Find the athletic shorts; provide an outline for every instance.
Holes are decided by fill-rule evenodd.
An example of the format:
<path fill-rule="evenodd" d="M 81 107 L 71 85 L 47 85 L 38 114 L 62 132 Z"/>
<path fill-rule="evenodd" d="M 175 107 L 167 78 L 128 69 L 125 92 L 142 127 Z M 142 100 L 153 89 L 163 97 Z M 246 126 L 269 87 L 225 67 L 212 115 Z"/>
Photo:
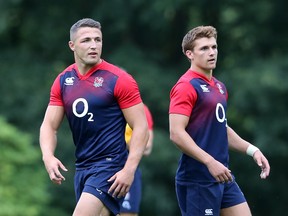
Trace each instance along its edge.
<path fill-rule="evenodd" d="M 95 167 L 90 168 L 77 170 L 76 171 L 74 179 L 74 184 L 76 199 L 77 203 L 80 198 L 82 192 L 86 192 L 92 194 L 102 201 L 103 204 L 115 215 L 119 214 L 121 202 L 122 203 L 124 198 L 112 197 L 112 194 L 108 194 L 108 190 L 113 183 L 106 181 L 122 168 L 113 168 L 101 167 L 99 168 Z"/>
<path fill-rule="evenodd" d="M 139 168 L 138 167 L 135 173 L 134 180 L 129 191 L 126 195 L 123 202 L 122 203 L 120 211 L 122 213 L 139 213 L 140 206 L 142 193 L 142 176 L 141 172 Z"/>
<path fill-rule="evenodd" d="M 220 209 L 227 208 L 247 201 L 246 200 L 243 194 L 235 180 L 228 183 L 219 183 L 215 182 L 182 184 L 178 182 L 176 184 L 176 193 L 178 201 L 182 216 L 205 216 L 214 215 L 212 216 L 220 215 Z"/>

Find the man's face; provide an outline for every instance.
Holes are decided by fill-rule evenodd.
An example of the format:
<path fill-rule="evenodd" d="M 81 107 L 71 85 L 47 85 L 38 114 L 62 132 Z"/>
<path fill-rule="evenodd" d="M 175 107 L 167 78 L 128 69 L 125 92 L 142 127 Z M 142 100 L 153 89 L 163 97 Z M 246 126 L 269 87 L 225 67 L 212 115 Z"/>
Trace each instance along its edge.
<path fill-rule="evenodd" d="M 209 38 L 201 38 L 196 40 L 194 49 L 187 55 L 187 51 L 186 53 L 187 57 L 191 60 L 192 66 L 194 69 L 198 69 L 198 71 L 203 72 L 208 72 L 214 69 L 215 69 L 216 65 L 218 52 L 216 39 L 213 37 Z"/>
<path fill-rule="evenodd" d="M 79 29 L 78 30 L 74 36 L 73 41 L 69 41 L 69 46 L 72 51 L 74 51 L 75 57 L 75 61 L 81 63 L 85 65 L 94 65 L 100 62 L 101 55 L 102 51 L 102 31 L 96 28 L 87 27 L 83 27 Z"/>

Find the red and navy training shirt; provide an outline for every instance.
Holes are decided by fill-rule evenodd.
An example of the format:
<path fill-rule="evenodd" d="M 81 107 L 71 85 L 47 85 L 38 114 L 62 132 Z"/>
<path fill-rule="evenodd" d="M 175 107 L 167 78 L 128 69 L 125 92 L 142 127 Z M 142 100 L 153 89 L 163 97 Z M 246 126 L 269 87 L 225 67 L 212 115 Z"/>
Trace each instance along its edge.
<path fill-rule="evenodd" d="M 148 107 L 144 104 L 144 109 L 146 116 L 148 127 L 149 130 L 153 130 L 154 124 L 153 118 L 151 113 Z"/>
<path fill-rule="evenodd" d="M 170 101 L 169 114 L 181 114 L 189 117 L 189 121 L 186 130 L 198 146 L 227 167 L 229 159 L 228 151 L 227 128 L 227 122 L 226 115 L 228 94 L 225 85 L 214 77 L 210 80 L 201 74 L 194 71 L 188 70 L 177 82 L 172 89 L 170 93 Z M 183 153 L 179 161 L 176 177 L 176 180 L 183 182 L 216 181 L 210 173 L 205 165 Z"/>
<path fill-rule="evenodd" d="M 127 157 L 126 145 L 124 135 L 126 121 L 121 109 L 128 108 L 142 102 L 137 84 L 133 77 L 123 70 L 103 60 L 100 64 L 93 67 L 84 76 L 79 73 L 76 64 L 72 64 L 57 76 L 52 86 L 50 96 L 50 106 L 63 106 L 71 129 L 74 142 L 76 146 L 75 154 L 76 158 L 76 168 L 84 168 L 92 166 L 123 166 Z"/>

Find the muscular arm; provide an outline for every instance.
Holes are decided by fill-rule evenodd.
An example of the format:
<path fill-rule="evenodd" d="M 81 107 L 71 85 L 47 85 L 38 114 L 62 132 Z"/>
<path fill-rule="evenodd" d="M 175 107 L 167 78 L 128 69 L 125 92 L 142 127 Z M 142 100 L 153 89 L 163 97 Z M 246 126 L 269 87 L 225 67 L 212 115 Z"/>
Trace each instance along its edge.
<path fill-rule="evenodd" d="M 248 150 L 246 149 L 252 144 L 248 142 L 240 137 L 233 129 L 228 126 L 227 128 L 228 142 L 230 149 L 238 151 L 244 153 Z M 262 170 L 260 176 L 263 180 L 264 179 L 269 176 L 270 170 L 270 166 L 268 161 L 265 156 L 264 156 L 260 150 L 258 150 L 254 153 L 253 158 L 254 160 L 261 169 Z"/>
<path fill-rule="evenodd" d="M 229 146 L 230 149 L 244 153 L 245 153 L 247 149 L 250 144 L 250 143 L 240 137 L 233 129 L 228 126 L 227 129 L 228 142 Z"/>
<path fill-rule="evenodd" d="M 169 115 L 170 129 L 170 138 L 182 152 L 186 154 L 204 164 L 208 163 L 209 161 L 214 159 L 210 156 L 210 155 L 201 149 L 194 141 L 186 131 L 185 129 L 188 123 L 189 119 L 188 117 L 184 115 L 175 114 L 171 114 Z"/>
<path fill-rule="evenodd" d="M 57 106 L 48 106 L 46 111 L 45 116 L 40 128 L 40 136 L 39 141 L 40 139 L 40 145 L 43 157 L 43 159 L 47 157 L 54 156 L 54 152 L 57 144 L 57 139 L 56 134 L 59 127 L 62 121 L 64 115 L 64 111 L 63 107 Z"/>
<path fill-rule="evenodd" d="M 146 116 L 148 127 L 149 138 L 147 142 L 146 147 L 143 154 L 144 156 L 148 156 L 151 154 L 153 146 L 154 134 L 153 128 L 153 124 L 154 124 L 152 115 L 149 109 L 146 105 L 144 105 L 144 109 Z M 130 141 L 132 134 L 133 131 L 129 125 L 130 124 L 126 124 L 125 135 L 125 139 L 127 146 L 128 150 L 129 149 Z"/>
<path fill-rule="evenodd" d="M 148 129 L 149 137 L 148 141 L 147 142 L 146 147 L 143 154 L 145 156 L 149 156 L 151 153 L 153 147 L 153 143 L 154 135 L 153 129 Z M 130 138 L 132 137 L 130 137 L 132 134 L 132 130 L 128 124 L 126 126 L 125 138 L 128 150 L 129 148 L 130 142 Z M 128 132 L 126 131 L 129 130 Z"/>
<path fill-rule="evenodd" d="M 185 129 L 188 123 L 189 119 L 187 116 L 178 114 L 170 114 L 169 116 L 170 134 L 170 138 L 182 152 L 191 157 L 206 165 L 208 169 L 211 174 L 218 182 L 222 182 L 232 180 L 232 177 L 229 170 L 224 165 L 217 161 L 210 155 L 199 147 L 194 141 L 191 137 L 186 131 Z"/>
<path fill-rule="evenodd" d="M 52 181 L 57 184 L 61 184 L 61 181 L 65 179 L 62 175 L 59 170 L 59 167 L 64 170 L 67 170 L 64 166 L 54 155 L 55 150 L 57 145 L 57 131 L 63 119 L 64 115 L 64 111 L 63 107 L 59 106 L 48 106 L 46 111 L 45 116 L 40 128 L 40 134 L 39 138 L 40 146 L 42 153 L 42 158 L 45 165 L 47 171 Z"/>
<path fill-rule="evenodd" d="M 148 127 L 144 110 L 142 102 L 132 107 L 125 109 L 122 110 L 126 120 L 133 130 L 133 131 L 129 145 L 129 155 L 126 163 L 124 168 L 128 168 L 133 170 L 133 172 L 135 171 L 141 159 L 147 143 L 149 136 L 148 131 Z"/>
<path fill-rule="evenodd" d="M 126 120 L 133 130 L 132 136 L 130 141 L 129 150 L 129 154 L 126 162 L 123 169 L 111 177 L 108 181 L 114 181 L 110 188 L 108 192 L 113 194 L 111 195 L 120 197 L 125 195 L 129 190 L 132 183 L 134 179 L 134 174 L 138 166 L 143 155 L 144 150 L 148 140 L 148 127 L 144 110 L 143 103 L 141 103 L 126 109 L 122 110 Z"/>

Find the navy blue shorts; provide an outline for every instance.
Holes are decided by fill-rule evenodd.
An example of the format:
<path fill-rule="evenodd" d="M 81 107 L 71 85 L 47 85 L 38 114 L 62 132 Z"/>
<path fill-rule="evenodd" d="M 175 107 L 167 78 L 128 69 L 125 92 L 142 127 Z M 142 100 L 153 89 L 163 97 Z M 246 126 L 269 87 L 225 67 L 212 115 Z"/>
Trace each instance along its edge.
<path fill-rule="evenodd" d="M 106 181 L 122 168 L 114 168 L 100 167 L 101 168 L 94 167 L 86 169 L 78 170 L 77 169 L 74 178 L 74 184 L 76 199 L 77 203 L 80 198 L 82 192 L 86 192 L 92 194 L 102 201 L 103 204 L 115 215 L 119 214 L 120 210 L 120 206 L 124 198 L 112 197 L 112 194 L 108 194 L 108 190 L 113 183 Z"/>
<path fill-rule="evenodd" d="M 142 193 L 142 176 L 141 172 L 139 168 L 138 167 L 135 173 L 134 180 L 128 193 L 127 193 L 121 206 L 120 212 L 123 213 L 139 213 L 140 206 Z"/>
<path fill-rule="evenodd" d="M 241 203 L 246 202 L 246 200 L 241 190 L 235 180 L 228 183 L 219 183 L 215 182 L 182 184 L 178 182 L 176 184 L 176 191 L 178 202 L 181 212 L 182 216 L 199 216 L 216 215 L 220 215 L 220 210 L 223 208 L 227 208 Z"/>

